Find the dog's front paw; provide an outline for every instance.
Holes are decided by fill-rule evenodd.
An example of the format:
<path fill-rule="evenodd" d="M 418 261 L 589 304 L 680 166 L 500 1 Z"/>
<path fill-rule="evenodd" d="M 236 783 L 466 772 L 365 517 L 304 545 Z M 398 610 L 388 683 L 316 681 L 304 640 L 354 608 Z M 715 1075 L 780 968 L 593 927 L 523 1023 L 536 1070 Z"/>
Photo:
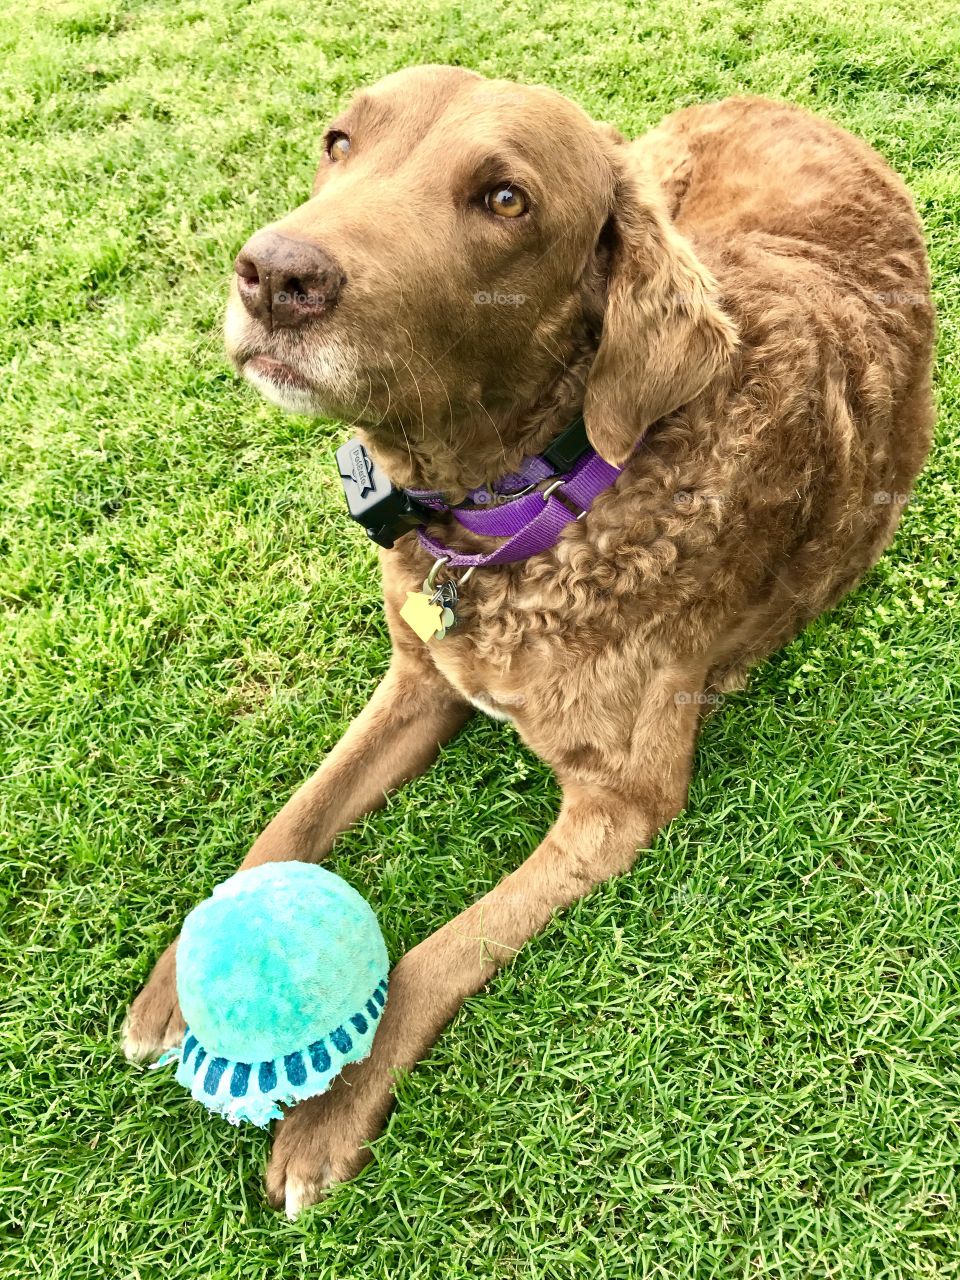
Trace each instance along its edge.
<path fill-rule="evenodd" d="M 172 943 L 161 956 L 146 984 L 129 1009 L 122 1031 L 123 1051 L 128 1060 L 138 1062 L 158 1057 L 166 1049 L 179 1044 L 183 1038 L 185 1026 L 177 998 L 175 961 L 176 943 Z"/>
<path fill-rule="evenodd" d="M 369 1162 L 372 1154 L 368 1145 L 379 1133 L 389 1106 L 389 1095 L 381 1108 L 362 1103 L 363 1089 L 355 1083 L 363 1069 L 361 1065 L 346 1070 L 327 1093 L 304 1101 L 287 1113 L 276 1129 L 271 1157 L 266 1174 L 267 1194 L 272 1207 L 284 1209 L 289 1218 L 294 1219 L 302 1209 L 317 1202 L 332 1185 L 351 1179 Z"/>

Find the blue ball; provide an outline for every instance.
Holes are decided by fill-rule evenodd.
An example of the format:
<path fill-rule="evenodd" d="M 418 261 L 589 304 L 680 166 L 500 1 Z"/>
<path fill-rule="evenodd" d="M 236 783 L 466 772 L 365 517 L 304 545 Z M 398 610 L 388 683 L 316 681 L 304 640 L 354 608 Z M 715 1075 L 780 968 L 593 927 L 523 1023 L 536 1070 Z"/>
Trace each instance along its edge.
<path fill-rule="evenodd" d="M 368 1056 L 387 994 L 388 957 L 375 914 L 361 895 L 336 874 L 313 864 L 291 861 L 267 864 L 233 875 L 187 916 L 177 950 L 177 989 L 187 1027 L 176 1077 L 200 1102 L 237 1123 L 244 1120 L 263 1125 L 282 1114 L 280 1107 L 324 1091 L 346 1064 Z"/>

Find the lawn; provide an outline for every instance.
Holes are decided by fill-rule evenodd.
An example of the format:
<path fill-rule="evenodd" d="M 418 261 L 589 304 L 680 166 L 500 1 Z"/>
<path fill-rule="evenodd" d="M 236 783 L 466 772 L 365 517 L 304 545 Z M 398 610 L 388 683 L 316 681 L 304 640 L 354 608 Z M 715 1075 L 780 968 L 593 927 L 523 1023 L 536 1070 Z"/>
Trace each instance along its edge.
<path fill-rule="evenodd" d="M 6 177 L 0 189 L 0 876 L 2 948 L 0 1277 L 220 1280 L 621 1277 L 960 1277 L 960 850 L 957 754 L 960 669 L 955 551 L 960 539 L 960 18 L 954 1 L 555 2 L 398 4 L 394 1 L 32 0 L 5 14 L 0 104 Z M 892 550 L 856 593 L 766 665 L 707 722 L 689 806 L 635 868 L 561 917 L 460 1014 L 425 1066 L 401 1082 L 400 1103 L 364 1174 L 292 1224 L 266 1207 L 260 1184 L 268 1137 L 214 1120 L 162 1073 L 127 1065 L 117 1049 L 124 1010 L 187 910 L 232 870 L 253 837 L 336 740 L 384 671 L 388 652 L 372 552 L 344 515 L 331 457 L 344 426 L 283 416 L 235 381 L 221 354 L 220 321 L 230 262 L 249 232 L 306 197 L 323 123 L 355 86 L 425 60 L 554 85 L 626 132 L 641 132 L 675 106 L 749 90 L 809 105 L 867 137 L 906 176 L 928 230 L 940 323 L 938 444 Z M 332 862 L 378 909 L 392 958 L 468 904 L 533 849 L 558 803 L 554 781 L 507 727 L 478 720 L 444 754 L 438 766 L 343 839 Z"/>

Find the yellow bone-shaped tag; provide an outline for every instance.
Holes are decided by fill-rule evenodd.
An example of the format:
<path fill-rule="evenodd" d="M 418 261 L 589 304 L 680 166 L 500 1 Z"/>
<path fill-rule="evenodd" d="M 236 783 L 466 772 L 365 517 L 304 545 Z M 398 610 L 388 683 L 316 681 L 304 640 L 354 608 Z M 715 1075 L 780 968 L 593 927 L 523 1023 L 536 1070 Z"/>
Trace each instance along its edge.
<path fill-rule="evenodd" d="M 400 616 L 424 642 L 429 641 L 442 628 L 443 608 L 439 602 L 432 601 L 430 596 L 423 591 L 411 592 L 407 594 L 406 600 L 400 611 Z"/>

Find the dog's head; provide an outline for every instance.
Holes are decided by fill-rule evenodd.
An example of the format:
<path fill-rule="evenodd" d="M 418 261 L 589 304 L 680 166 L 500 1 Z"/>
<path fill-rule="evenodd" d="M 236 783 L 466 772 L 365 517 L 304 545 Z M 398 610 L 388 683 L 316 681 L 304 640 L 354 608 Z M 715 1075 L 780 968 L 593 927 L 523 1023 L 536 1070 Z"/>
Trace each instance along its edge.
<path fill-rule="evenodd" d="M 423 67 L 397 73 L 361 92 L 328 129 L 311 200 L 254 235 L 238 256 L 226 318 L 227 349 L 239 369 L 268 399 L 292 411 L 345 417 L 386 440 L 391 434 L 453 444 L 466 423 L 498 442 L 544 400 L 584 343 L 593 343 L 582 401 L 589 434 L 598 451 L 612 461 L 623 461 L 648 424 L 697 395 L 723 363 L 733 343 L 731 326 L 710 300 L 710 280 L 666 215 L 660 195 L 631 170 L 628 150 L 620 136 L 553 91 L 491 80 L 457 68 Z"/>

